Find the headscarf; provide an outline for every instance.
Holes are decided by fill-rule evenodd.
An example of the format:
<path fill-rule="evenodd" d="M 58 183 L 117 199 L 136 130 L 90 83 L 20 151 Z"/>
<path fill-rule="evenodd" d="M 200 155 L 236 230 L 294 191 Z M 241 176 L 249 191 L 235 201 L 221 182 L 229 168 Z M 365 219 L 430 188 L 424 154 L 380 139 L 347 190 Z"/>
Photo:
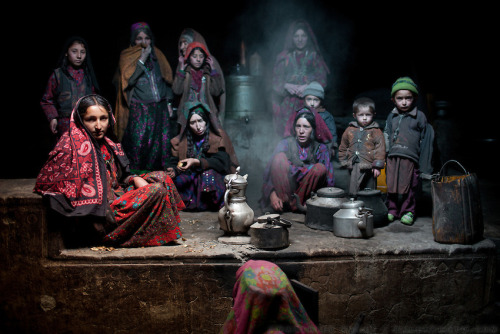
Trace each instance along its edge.
<path fill-rule="evenodd" d="M 307 314 L 285 273 L 275 264 L 263 260 L 248 260 L 236 273 L 236 283 L 233 289 L 233 305 L 220 333 L 283 333 L 285 328 L 288 332 L 294 330 L 298 333 L 319 333 L 318 329 Z"/>
<path fill-rule="evenodd" d="M 140 32 L 144 32 L 145 34 L 151 38 L 151 44 L 153 47 L 155 40 L 155 39 L 150 27 L 146 22 L 138 22 L 131 25 L 130 40 L 130 46 L 134 46 L 136 45 L 135 41 L 137 36 Z"/>
<path fill-rule="evenodd" d="M 283 50 L 278 57 L 277 61 L 279 62 L 284 56 L 295 49 L 295 46 L 293 41 L 293 37 L 296 31 L 300 28 L 304 30 L 308 37 L 308 44 L 307 46 L 308 50 L 316 52 L 318 56 L 319 60 L 326 70 L 329 75 L 330 71 L 325 62 L 318 44 L 317 39 L 312 29 L 306 20 L 296 20 L 290 25 L 285 38 L 284 46 Z"/>
<path fill-rule="evenodd" d="M 187 47 L 184 57 L 185 61 L 187 61 L 189 57 L 191 52 L 196 48 L 201 48 L 206 55 L 206 58 L 210 57 L 210 54 L 205 44 L 204 44 L 200 42 L 191 42 Z"/>
<path fill-rule="evenodd" d="M 296 117 L 301 114 L 305 112 L 309 112 L 313 114 L 316 122 L 315 137 L 316 140 L 321 143 L 328 143 L 332 141 L 333 137 L 328 127 L 323 119 L 319 113 L 315 109 L 311 108 L 304 107 L 296 112 L 291 114 L 286 124 L 285 129 L 284 137 L 294 136 L 294 125 Z"/>
<path fill-rule="evenodd" d="M 78 112 L 78 108 L 82 100 L 88 97 L 94 97 L 99 95 L 92 94 L 80 98 L 71 114 L 69 129 L 59 140 L 55 147 L 49 154 L 49 159 L 42 168 L 37 178 L 34 191 L 48 198 L 50 207 L 56 211 L 66 216 L 79 216 L 94 215 L 104 217 L 108 203 L 106 196 L 107 192 L 106 169 L 99 147 L 98 143 L 85 127 Z M 106 135 L 103 144 L 108 146 L 113 152 L 122 168 L 128 170 L 128 160 L 120 144 L 115 142 Z M 109 116 L 109 126 L 107 134 L 113 135 L 114 120 L 111 107 L 103 97 L 102 99 L 108 104 Z"/>

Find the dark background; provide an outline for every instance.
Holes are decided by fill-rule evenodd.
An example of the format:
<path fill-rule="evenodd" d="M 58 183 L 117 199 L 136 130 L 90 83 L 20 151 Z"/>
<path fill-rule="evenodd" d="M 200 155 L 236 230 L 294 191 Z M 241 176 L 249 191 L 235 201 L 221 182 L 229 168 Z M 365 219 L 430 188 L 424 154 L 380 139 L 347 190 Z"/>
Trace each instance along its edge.
<path fill-rule="evenodd" d="M 484 143 L 498 143 L 495 95 L 497 63 L 492 49 L 498 39 L 494 34 L 493 9 L 488 7 L 426 4 L 421 2 L 387 5 L 336 2 L 332 1 L 267 1 L 256 0 L 224 2 L 172 1 L 158 2 L 115 3 L 64 3 L 25 8 L 15 5 L 13 10 L 5 11 L 4 46 L 4 102 L 1 148 L 0 178 L 35 178 L 53 145 L 47 122 L 39 104 L 49 77 L 56 64 L 65 40 L 72 35 L 80 35 L 86 39 L 102 93 L 114 105 L 115 91 L 112 81 L 121 49 L 128 47 L 130 24 L 143 20 L 149 23 L 156 38 L 156 45 L 164 52 L 173 68 L 177 65 L 177 44 L 180 33 L 186 27 L 194 28 L 204 36 L 211 52 L 220 62 L 227 77 L 239 61 L 241 40 L 245 42 L 248 56 L 257 51 L 262 57 L 266 70 L 270 71 L 275 56 L 281 49 L 285 32 L 292 20 L 304 17 L 312 26 L 331 72 L 327 89 L 327 108 L 335 115 L 349 115 L 353 98 L 369 91 L 377 96 L 377 111 L 379 115 L 387 114 L 390 103 L 388 91 L 397 77 L 409 75 L 418 83 L 421 94 L 420 104 L 432 123 L 435 117 L 434 100 L 444 100 L 450 103 L 447 116 L 456 131 L 459 140 L 449 144 L 459 147 L 457 159 L 463 159 L 477 168 L 491 161 L 492 152 L 483 149 Z"/>

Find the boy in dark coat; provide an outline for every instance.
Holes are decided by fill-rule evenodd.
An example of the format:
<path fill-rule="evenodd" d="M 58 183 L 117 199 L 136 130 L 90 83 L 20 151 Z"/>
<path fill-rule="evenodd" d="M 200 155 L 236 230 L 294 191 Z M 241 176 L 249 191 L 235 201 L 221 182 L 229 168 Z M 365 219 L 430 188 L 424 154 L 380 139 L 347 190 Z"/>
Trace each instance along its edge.
<path fill-rule="evenodd" d="M 392 87 L 391 94 L 395 107 L 388 116 L 384 133 L 386 142 L 387 156 L 386 170 L 387 180 L 387 192 L 388 220 L 392 222 L 399 217 L 402 224 L 412 225 L 415 219 L 416 203 L 416 194 L 419 181 L 419 162 L 422 149 L 422 143 L 426 135 L 427 121 L 425 114 L 416 107 L 418 92 L 417 86 L 410 77 L 401 77 L 395 81 Z"/>

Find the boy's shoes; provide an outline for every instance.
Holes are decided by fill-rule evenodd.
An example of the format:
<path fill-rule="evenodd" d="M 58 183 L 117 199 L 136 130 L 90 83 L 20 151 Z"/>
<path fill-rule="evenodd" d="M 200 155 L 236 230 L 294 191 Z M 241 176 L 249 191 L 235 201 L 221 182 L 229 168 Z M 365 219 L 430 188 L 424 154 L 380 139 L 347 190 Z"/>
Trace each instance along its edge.
<path fill-rule="evenodd" d="M 389 213 L 387 216 L 387 218 L 389 222 L 393 222 L 395 220 L 395 216 Z"/>
<path fill-rule="evenodd" d="M 406 225 L 413 225 L 414 221 L 414 217 L 413 213 L 409 212 L 405 214 L 401 217 L 401 223 L 405 224 Z"/>

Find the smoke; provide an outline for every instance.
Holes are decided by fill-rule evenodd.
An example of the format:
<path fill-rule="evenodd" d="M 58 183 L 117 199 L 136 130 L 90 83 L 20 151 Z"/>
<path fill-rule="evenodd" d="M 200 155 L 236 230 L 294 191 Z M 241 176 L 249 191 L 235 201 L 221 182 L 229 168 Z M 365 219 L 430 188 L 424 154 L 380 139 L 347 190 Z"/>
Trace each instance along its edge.
<path fill-rule="evenodd" d="M 249 122 L 227 119 L 231 106 L 227 104 L 226 113 L 225 128 L 232 140 L 241 165 L 242 173 L 249 175 L 248 201 L 255 210 L 255 201 L 259 198 L 264 171 L 280 138 L 274 133 L 271 103 L 271 84 L 273 67 L 277 54 L 283 50 L 286 34 L 290 25 L 299 18 L 307 21 L 315 34 L 322 55 L 330 70 L 325 95 L 325 105 L 328 111 L 342 109 L 342 89 L 345 78 L 352 31 L 350 22 L 332 9 L 316 1 L 307 2 L 278 0 L 272 1 L 256 1 L 246 3 L 240 14 L 229 24 L 228 33 L 224 47 L 225 77 L 235 75 L 235 66 L 241 62 L 241 42 L 244 42 L 246 63 L 256 52 L 262 60 L 263 76 L 253 98 L 258 100 L 253 104 L 262 106 L 263 110 L 254 110 Z M 229 96 L 234 87 L 227 87 Z"/>

